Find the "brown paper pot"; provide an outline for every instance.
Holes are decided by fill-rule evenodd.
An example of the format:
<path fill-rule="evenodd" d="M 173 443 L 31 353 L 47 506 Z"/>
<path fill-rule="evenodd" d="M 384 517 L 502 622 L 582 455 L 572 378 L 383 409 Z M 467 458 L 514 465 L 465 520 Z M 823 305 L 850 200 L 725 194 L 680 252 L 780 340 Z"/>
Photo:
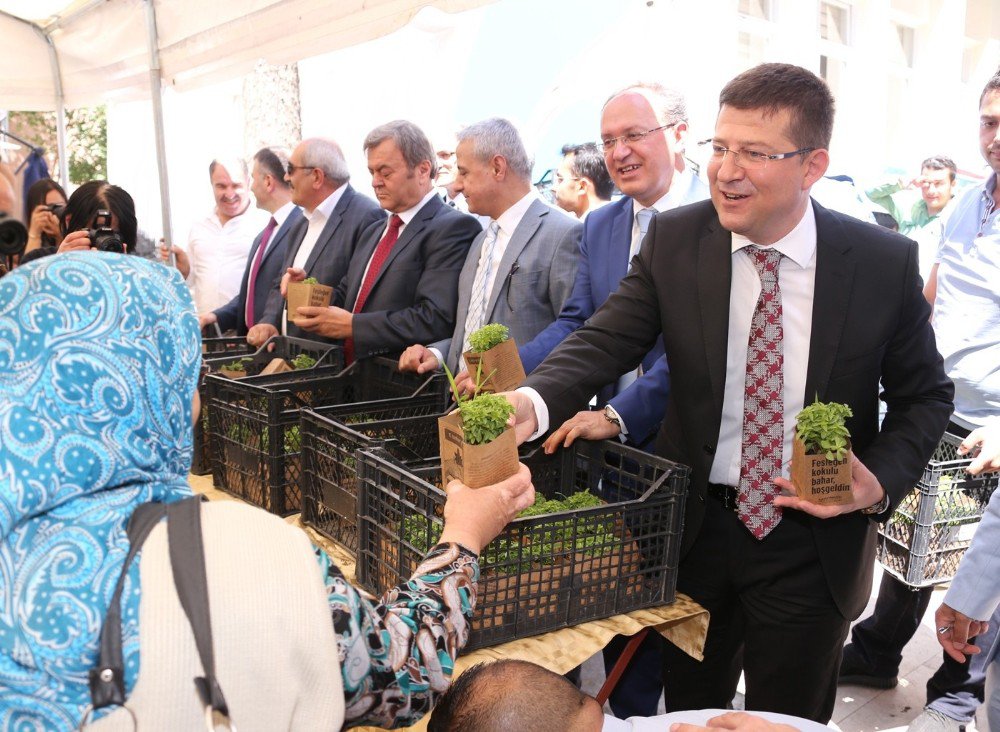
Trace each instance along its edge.
<path fill-rule="evenodd" d="M 791 478 L 799 497 L 810 502 L 822 505 L 845 505 L 851 503 L 853 496 L 851 492 L 852 473 L 851 464 L 853 453 L 849 450 L 844 460 L 838 461 L 827 460 L 823 454 L 815 455 L 807 454 L 804 444 L 796 435 L 793 442 L 793 452 L 791 468 Z"/>
<path fill-rule="evenodd" d="M 297 309 L 304 306 L 325 307 L 329 306 L 334 288 L 325 285 L 315 284 L 307 284 L 300 282 L 288 283 L 287 294 L 287 311 L 290 319 L 295 320 Z"/>
<path fill-rule="evenodd" d="M 513 476 L 518 470 L 518 453 L 513 429 L 509 427 L 496 439 L 486 445 L 470 445 L 465 443 L 460 414 L 456 411 L 439 419 L 439 437 L 441 452 L 442 485 L 447 485 L 450 480 L 457 479 L 474 489 L 493 484 Z"/>
<path fill-rule="evenodd" d="M 261 371 L 259 375 L 267 375 L 294 371 L 293 367 L 285 360 L 280 358 L 275 358 L 270 361 Z"/>
<path fill-rule="evenodd" d="M 493 393 L 513 390 L 523 382 L 526 377 L 516 344 L 513 339 L 509 339 L 482 353 L 469 351 L 462 354 L 470 375 L 475 379 L 480 359 L 482 363 L 481 375 L 483 379 L 482 392 Z"/>
<path fill-rule="evenodd" d="M 247 372 L 244 370 L 239 371 L 224 369 L 220 369 L 217 373 L 227 378 L 236 379 L 243 378 L 247 376 Z"/>

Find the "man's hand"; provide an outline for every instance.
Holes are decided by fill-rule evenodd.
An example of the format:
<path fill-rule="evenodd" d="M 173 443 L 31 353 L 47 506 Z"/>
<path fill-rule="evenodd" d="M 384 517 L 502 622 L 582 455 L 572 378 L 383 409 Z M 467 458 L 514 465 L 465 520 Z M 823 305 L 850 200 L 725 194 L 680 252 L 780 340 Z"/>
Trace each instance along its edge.
<path fill-rule="evenodd" d="M 602 411 L 581 411 L 565 422 L 544 441 L 543 448 L 546 454 L 551 454 L 561 447 L 569 447 L 576 439 L 597 440 L 608 439 L 616 437 L 620 434 L 620 427 L 607 419 Z"/>
<path fill-rule="evenodd" d="M 203 330 L 206 326 L 217 322 L 217 315 L 213 312 L 209 312 L 199 315 L 199 328 Z"/>
<path fill-rule="evenodd" d="M 190 260 L 185 250 L 175 246 L 168 246 L 162 238 L 156 248 L 158 258 L 165 264 L 169 264 L 169 256 L 173 253 L 175 266 L 185 279 L 190 275 Z"/>
<path fill-rule="evenodd" d="M 788 725 L 771 722 L 761 717 L 745 712 L 731 712 L 709 719 L 705 727 L 692 724 L 678 723 L 670 725 L 670 732 L 706 732 L 723 729 L 744 732 L 796 732 L 796 728 Z"/>
<path fill-rule="evenodd" d="M 398 367 L 400 371 L 414 372 L 419 374 L 423 374 L 439 369 L 440 365 L 437 359 L 431 351 L 426 347 L 422 345 L 414 345 L 407 348 L 400 357 Z"/>
<path fill-rule="evenodd" d="M 462 369 L 455 377 L 456 387 L 460 395 L 472 397 L 477 393 L 476 382 L 470 374 L 468 369 Z"/>
<path fill-rule="evenodd" d="M 344 339 L 352 337 L 353 331 L 352 325 L 353 313 L 342 308 L 334 306 L 326 307 L 305 306 L 297 308 L 297 315 L 289 314 L 295 325 L 309 332 L 331 339 Z"/>
<path fill-rule="evenodd" d="M 515 412 L 507 424 L 515 428 L 515 435 L 518 446 L 526 441 L 538 428 L 538 424 L 533 403 L 529 397 L 522 393 L 515 391 L 510 392 L 501 392 L 500 395 L 505 397 L 515 408 Z"/>
<path fill-rule="evenodd" d="M 70 233 L 65 237 L 57 249 L 57 253 L 64 253 L 72 251 L 89 251 L 91 248 L 91 242 L 89 238 L 87 230 L 79 230 Z"/>
<path fill-rule="evenodd" d="M 964 663 L 967 655 L 973 655 L 981 652 L 981 648 L 970 643 L 969 639 L 986 632 L 988 628 L 988 622 L 974 620 L 947 605 L 942 603 L 935 614 L 935 623 L 937 630 L 936 637 L 946 653 L 957 662 Z"/>
<path fill-rule="evenodd" d="M 256 347 L 260 347 L 271 337 L 279 335 L 278 330 L 272 325 L 268 323 L 258 323 L 249 329 L 246 339 L 249 344 Z"/>
<path fill-rule="evenodd" d="M 306 272 L 302 269 L 290 267 L 282 277 L 280 283 L 280 293 L 282 297 L 287 297 L 287 287 L 290 282 L 299 282 L 306 279 Z"/>
<path fill-rule="evenodd" d="M 854 455 L 852 463 L 852 484 L 851 488 L 853 499 L 852 503 L 836 506 L 824 506 L 807 501 L 798 497 L 794 485 L 788 480 L 779 477 L 774 479 L 775 484 L 785 493 L 774 498 L 774 505 L 784 508 L 791 508 L 802 511 L 818 518 L 827 518 L 867 508 L 881 501 L 885 493 L 875 476 Z"/>
<path fill-rule="evenodd" d="M 991 472 L 1000 471 L 1000 419 L 986 426 L 978 428 L 969 434 L 958 448 L 958 455 L 972 454 L 978 445 L 978 454 L 968 467 L 966 471 L 973 475 L 978 475 L 982 472 Z"/>

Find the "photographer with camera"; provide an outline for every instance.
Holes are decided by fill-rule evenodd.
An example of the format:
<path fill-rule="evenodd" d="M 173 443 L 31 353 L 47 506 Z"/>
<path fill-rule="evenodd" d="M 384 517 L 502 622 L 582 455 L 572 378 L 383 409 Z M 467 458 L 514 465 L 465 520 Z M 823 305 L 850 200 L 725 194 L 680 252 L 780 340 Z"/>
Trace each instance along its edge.
<path fill-rule="evenodd" d="M 137 223 L 133 199 L 125 190 L 104 180 L 94 180 L 84 184 L 71 195 L 62 218 L 62 228 L 65 236 L 58 248 L 58 253 L 93 249 L 121 253 L 134 253 L 137 239 Z"/>
<path fill-rule="evenodd" d="M 24 254 L 43 247 L 59 246 L 63 237 L 60 222 L 67 203 L 67 197 L 63 188 L 55 181 L 48 177 L 35 182 L 28 190 L 25 202 L 25 213 L 24 220 L 28 222 L 28 239 Z"/>

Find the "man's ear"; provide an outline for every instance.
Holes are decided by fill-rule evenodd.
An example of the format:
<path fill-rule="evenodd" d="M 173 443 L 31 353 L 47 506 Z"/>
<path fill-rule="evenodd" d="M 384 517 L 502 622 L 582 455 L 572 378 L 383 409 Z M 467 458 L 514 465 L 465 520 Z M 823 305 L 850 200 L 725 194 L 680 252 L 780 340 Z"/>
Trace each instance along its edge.
<path fill-rule="evenodd" d="M 803 189 L 808 189 L 824 176 L 828 169 L 830 161 L 829 153 L 827 149 L 820 148 L 807 154 L 805 163 L 806 167 L 806 172 L 803 184 Z"/>

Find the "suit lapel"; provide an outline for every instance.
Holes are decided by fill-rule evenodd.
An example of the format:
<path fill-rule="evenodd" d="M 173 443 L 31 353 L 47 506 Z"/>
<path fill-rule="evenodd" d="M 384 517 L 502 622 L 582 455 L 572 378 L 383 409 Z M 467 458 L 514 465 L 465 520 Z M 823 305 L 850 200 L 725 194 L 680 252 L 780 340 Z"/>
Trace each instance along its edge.
<path fill-rule="evenodd" d="M 425 203 L 403 229 L 373 281 L 371 291 L 373 293 L 384 275 L 389 269 L 392 263 L 407 246 L 411 244 L 422 231 L 428 227 L 429 223 L 444 206 L 439 196 L 434 196 Z M 385 226 L 379 229 L 375 245 L 381 240 L 385 230 Z M 374 250 L 374 246 L 365 259 L 366 264 Z"/>
<path fill-rule="evenodd" d="M 697 272 L 698 297 L 702 322 L 701 330 L 716 412 L 721 415 L 726 375 L 729 308 L 732 272 L 731 245 L 731 236 L 714 217 L 699 241 Z"/>
<path fill-rule="evenodd" d="M 338 228 L 354 196 L 353 189 L 348 185 L 338 201 L 322 231 L 305 264 L 304 269 L 308 273 L 323 254 L 326 249 L 331 243 Z"/>
<path fill-rule="evenodd" d="M 535 200 L 530 205 L 508 241 L 499 265 L 485 310 L 485 316 L 488 320 L 497 302 L 500 293 L 515 262 L 541 225 L 545 216 L 549 215 L 549 207 L 540 200 Z"/>
<path fill-rule="evenodd" d="M 607 247 L 603 247 L 602 255 L 608 257 L 607 265 L 604 269 L 607 275 L 606 290 L 597 306 L 612 293 L 616 291 L 621 281 L 627 273 L 630 260 L 629 254 L 632 238 L 633 210 L 632 199 L 626 197 L 612 219 L 610 237 Z"/>
<path fill-rule="evenodd" d="M 452 349 L 461 348 L 465 335 L 465 325 L 471 300 L 471 292 L 478 266 L 478 262 L 482 251 L 482 247 L 487 232 L 483 231 L 476 238 L 470 247 L 469 253 L 460 275 L 458 283 L 458 300 Z M 454 342 L 458 341 L 457 347 Z M 446 358 L 450 355 L 444 354 Z"/>
<path fill-rule="evenodd" d="M 840 222 L 831 214 L 813 201 L 817 231 L 816 270 L 811 331 L 804 403 L 808 405 L 817 397 L 823 400 L 832 368 L 841 343 L 852 289 L 854 266 L 853 258 L 848 255 L 852 246 L 842 229 Z"/>
<path fill-rule="evenodd" d="M 289 215 L 283 223 L 274 234 L 262 259 L 261 266 L 270 258 L 272 254 L 278 247 L 284 238 L 290 234 L 294 227 L 301 217 L 300 209 L 295 208 Z"/>

